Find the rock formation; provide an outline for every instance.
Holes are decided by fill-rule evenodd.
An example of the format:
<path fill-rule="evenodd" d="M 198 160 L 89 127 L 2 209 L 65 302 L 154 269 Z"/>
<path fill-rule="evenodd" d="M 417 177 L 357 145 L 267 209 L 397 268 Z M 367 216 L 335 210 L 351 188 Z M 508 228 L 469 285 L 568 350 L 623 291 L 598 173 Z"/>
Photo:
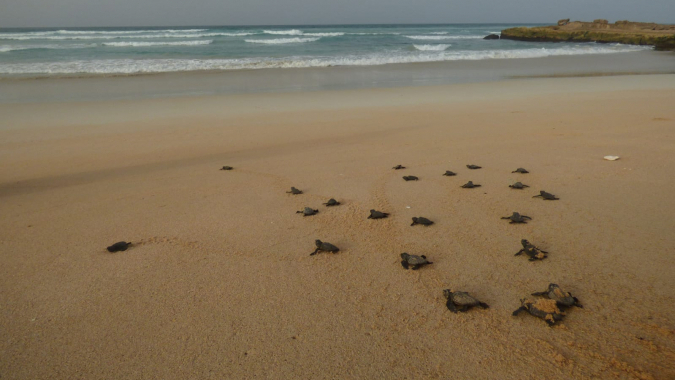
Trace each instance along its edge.
<path fill-rule="evenodd" d="M 579 42 L 619 43 L 638 45 L 653 45 L 658 50 L 675 50 L 675 25 L 666 25 L 651 23 L 644 23 L 625 21 L 618 21 L 611 25 L 607 20 L 599 19 L 591 23 L 577 21 L 571 22 L 567 19 L 559 21 L 557 26 L 534 27 L 532 28 L 520 27 L 503 30 L 501 34 L 501 39 L 507 39 L 527 41 L 556 42 L 574 41 Z"/>

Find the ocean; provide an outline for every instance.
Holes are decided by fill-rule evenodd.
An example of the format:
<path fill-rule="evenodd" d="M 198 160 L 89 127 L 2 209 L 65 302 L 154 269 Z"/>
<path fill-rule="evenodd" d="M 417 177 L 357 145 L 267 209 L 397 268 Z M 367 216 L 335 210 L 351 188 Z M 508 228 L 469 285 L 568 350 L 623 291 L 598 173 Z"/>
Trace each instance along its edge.
<path fill-rule="evenodd" d="M 392 25 L 288 26 L 157 28 L 65 28 L 43 29 L 0 29 L 0 78 L 129 75 L 151 73 L 248 70 L 271 68 L 310 68 L 344 66 L 376 66 L 392 64 L 455 61 L 474 61 L 561 56 L 610 54 L 648 50 L 648 47 L 613 44 L 578 43 L 533 43 L 503 40 L 482 40 L 487 35 L 514 26 L 535 26 L 530 25 L 481 24 L 451 24 L 447 25 Z"/>

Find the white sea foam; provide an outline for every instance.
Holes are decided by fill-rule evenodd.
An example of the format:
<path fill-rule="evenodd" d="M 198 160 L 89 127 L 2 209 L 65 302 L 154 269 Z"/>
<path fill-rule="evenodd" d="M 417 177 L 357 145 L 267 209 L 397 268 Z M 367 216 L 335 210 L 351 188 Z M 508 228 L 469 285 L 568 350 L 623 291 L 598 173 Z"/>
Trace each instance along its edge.
<path fill-rule="evenodd" d="M 413 45 L 415 49 L 419 50 L 420 51 L 443 51 L 447 49 L 447 48 L 452 45 L 446 44 L 440 44 L 436 45 Z"/>
<path fill-rule="evenodd" d="M 450 32 L 445 31 L 443 32 L 432 32 L 429 34 L 438 35 L 445 35 L 449 33 Z"/>
<path fill-rule="evenodd" d="M 0 53 L 14 51 L 27 50 L 50 49 L 77 49 L 97 47 L 97 44 L 69 44 L 67 45 L 0 45 Z"/>
<path fill-rule="evenodd" d="M 38 35 L 0 34 L 0 40 L 84 40 L 99 40 L 122 39 L 152 39 L 175 38 L 198 38 L 224 36 L 244 36 L 253 35 L 256 33 L 234 33 L 214 32 L 212 33 L 172 33 L 152 34 L 130 35 L 106 35 L 102 34 L 94 35 Z"/>
<path fill-rule="evenodd" d="M 281 44 L 298 43 L 302 43 L 318 41 L 321 38 L 319 37 L 315 38 L 292 38 L 270 39 L 252 39 L 250 40 L 248 39 L 244 41 L 250 43 L 265 44 Z"/>
<path fill-rule="evenodd" d="M 328 57 L 315 58 L 309 57 L 229 59 L 210 59 L 206 60 L 190 59 L 154 59 L 140 60 L 124 59 L 102 60 L 81 60 L 65 62 L 33 63 L 16 63 L 0 64 L 0 75 L 36 75 L 99 74 L 104 75 L 213 70 L 229 70 L 275 68 L 294 68 L 344 66 L 364 66 L 403 63 L 431 62 L 465 60 L 532 58 L 555 56 L 593 54 L 606 54 L 646 50 L 651 47 L 623 45 L 605 45 L 586 44 L 580 45 L 549 48 L 506 50 L 420 52 L 404 52 L 376 53 L 358 56 Z"/>
<path fill-rule="evenodd" d="M 199 40 L 197 41 L 186 41 L 164 42 L 114 42 L 102 43 L 103 46 L 118 47 L 143 47 L 166 46 L 191 46 L 206 45 L 211 44 L 214 40 Z"/>
<path fill-rule="evenodd" d="M 157 33 L 191 33 L 207 31 L 207 29 L 158 29 L 154 30 L 132 30 L 118 31 L 84 30 L 60 30 L 49 33 L 68 34 L 84 34 L 88 35 L 93 34 L 134 34 Z"/>
<path fill-rule="evenodd" d="M 346 34 L 342 32 L 326 32 L 324 33 L 304 33 L 301 35 L 308 36 L 327 37 L 332 37 L 343 36 Z"/>
<path fill-rule="evenodd" d="M 283 30 L 279 31 L 271 30 L 264 30 L 263 32 L 267 34 L 280 35 L 302 35 L 303 33 L 302 31 L 295 29 L 291 30 Z"/>
<path fill-rule="evenodd" d="M 457 39 L 480 39 L 484 37 L 485 36 L 449 36 L 441 35 L 421 35 L 407 36 L 407 35 L 403 37 L 405 37 L 410 39 L 421 40 L 434 40 Z"/>

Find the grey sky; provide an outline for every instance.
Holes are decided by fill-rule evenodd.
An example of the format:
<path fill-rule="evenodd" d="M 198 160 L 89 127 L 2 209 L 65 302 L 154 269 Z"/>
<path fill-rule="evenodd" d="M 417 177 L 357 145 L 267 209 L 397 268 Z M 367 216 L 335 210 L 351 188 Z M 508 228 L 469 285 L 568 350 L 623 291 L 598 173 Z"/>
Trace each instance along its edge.
<path fill-rule="evenodd" d="M 442 0 L 335 0 L 327 1 L 305 0 L 0 0 L 0 27 L 42 27 L 105 26 L 168 26 L 191 25 L 346 24 L 397 23 L 469 23 L 492 22 L 517 23 L 541 22 L 550 23 L 562 18 L 577 20 L 607 19 L 611 22 L 624 19 L 665 23 L 675 23 L 675 0 Z"/>

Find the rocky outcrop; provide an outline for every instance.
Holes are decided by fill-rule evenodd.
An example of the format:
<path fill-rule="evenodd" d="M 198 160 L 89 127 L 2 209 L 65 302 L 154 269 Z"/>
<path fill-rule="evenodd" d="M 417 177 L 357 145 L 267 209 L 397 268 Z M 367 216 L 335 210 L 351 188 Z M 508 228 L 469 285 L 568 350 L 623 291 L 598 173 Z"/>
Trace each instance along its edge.
<path fill-rule="evenodd" d="M 675 50 L 675 25 L 665 25 L 650 23 L 641 23 L 625 21 L 618 21 L 612 25 L 605 20 L 599 19 L 591 23 L 575 21 L 560 25 L 561 22 L 565 22 L 568 20 L 560 20 L 557 26 L 534 27 L 532 28 L 520 27 L 503 30 L 501 34 L 501 39 L 506 39 L 526 41 L 557 42 L 585 42 L 618 43 L 638 45 L 653 45 L 659 50 Z"/>
<path fill-rule="evenodd" d="M 567 25 L 570 21 L 570 19 L 562 19 L 558 21 L 558 26 L 563 26 Z"/>
<path fill-rule="evenodd" d="M 500 36 L 496 34 L 491 34 L 483 38 L 485 40 L 495 40 L 500 39 Z"/>

